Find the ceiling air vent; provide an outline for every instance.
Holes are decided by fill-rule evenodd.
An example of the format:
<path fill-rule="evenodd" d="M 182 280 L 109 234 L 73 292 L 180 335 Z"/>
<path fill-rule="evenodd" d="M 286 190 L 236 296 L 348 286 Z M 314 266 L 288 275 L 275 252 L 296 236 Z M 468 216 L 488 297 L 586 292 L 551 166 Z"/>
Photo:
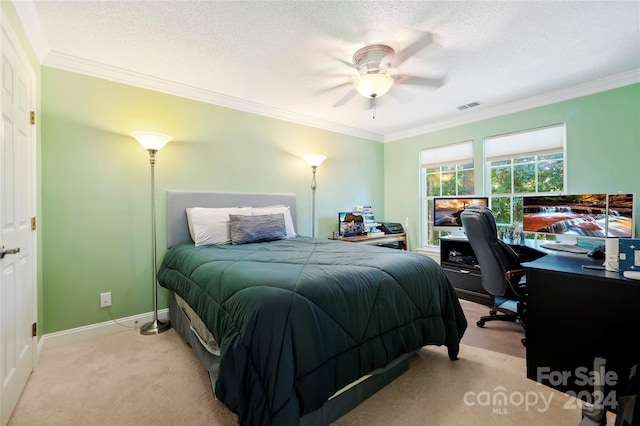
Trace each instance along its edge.
<path fill-rule="evenodd" d="M 457 107 L 458 110 L 463 110 L 474 107 L 481 105 L 477 102 L 473 102 L 471 103 L 465 104 Z"/>

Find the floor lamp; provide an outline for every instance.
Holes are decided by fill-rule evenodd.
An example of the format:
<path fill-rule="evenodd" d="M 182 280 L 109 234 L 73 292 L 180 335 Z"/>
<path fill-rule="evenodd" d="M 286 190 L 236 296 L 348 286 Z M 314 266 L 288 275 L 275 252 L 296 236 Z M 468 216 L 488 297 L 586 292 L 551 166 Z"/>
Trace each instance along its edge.
<path fill-rule="evenodd" d="M 312 237 L 316 238 L 315 237 L 315 202 L 316 180 L 316 170 L 319 165 L 326 159 L 326 156 L 321 154 L 311 154 L 304 157 L 306 162 L 312 167 L 312 180 L 311 184 L 312 194 Z"/>
<path fill-rule="evenodd" d="M 154 174 L 155 160 L 156 152 L 172 139 L 171 137 L 163 134 L 151 132 L 134 132 L 130 134 L 148 151 L 150 156 L 151 176 L 151 194 L 152 216 L 152 232 L 153 276 L 153 321 L 144 325 L 140 329 L 140 333 L 146 335 L 159 334 L 171 328 L 170 322 L 162 322 L 158 320 L 157 297 L 157 259 L 156 236 L 156 214 L 155 191 L 155 179 Z"/>

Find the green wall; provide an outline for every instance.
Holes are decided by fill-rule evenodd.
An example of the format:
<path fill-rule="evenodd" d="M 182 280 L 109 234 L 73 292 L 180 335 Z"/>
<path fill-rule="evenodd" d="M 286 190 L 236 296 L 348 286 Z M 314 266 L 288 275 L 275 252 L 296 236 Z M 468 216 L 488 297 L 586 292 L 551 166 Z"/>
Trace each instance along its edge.
<path fill-rule="evenodd" d="M 316 236 L 326 239 L 337 227 L 337 211 L 352 209 L 356 205 L 371 204 L 376 214 L 383 216 L 383 144 L 229 109 L 74 73 L 42 67 L 42 268 L 44 280 L 41 298 L 43 302 L 42 333 L 49 333 L 109 320 L 108 311 L 99 307 L 99 293 L 112 292 L 111 315 L 119 318 L 152 311 L 152 270 L 150 173 L 149 156 L 129 134 L 136 130 L 158 131 L 173 136 L 173 140 L 158 153 L 155 171 L 158 221 L 158 257 L 160 261 L 166 250 L 166 190 L 194 190 L 296 193 L 298 206 L 298 233 L 309 236 L 311 231 L 311 169 L 302 158 L 303 154 L 322 153 L 328 158 L 317 170 L 316 215 Z M 166 292 L 159 291 L 159 308 L 166 307 Z"/>
<path fill-rule="evenodd" d="M 175 138 L 158 155 L 156 173 L 159 260 L 165 254 L 165 191 L 170 189 L 257 192 L 292 192 L 298 196 L 298 233 L 310 235 L 311 170 L 300 156 L 316 151 L 329 157 L 318 169 L 317 236 L 325 238 L 336 228 L 337 212 L 361 204 L 371 204 L 378 219 L 401 222 L 409 217 L 411 247 L 418 247 L 419 193 L 418 153 L 421 149 L 472 139 L 479 142 L 489 136 L 562 122 L 567 122 L 567 192 L 640 192 L 640 106 L 640 84 L 385 144 L 303 126 L 59 70 L 42 67 L 42 295 L 42 333 L 49 333 L 108 320 L 110 315 L 99 307 L 99 293 L 110 291 L 113 297 L 112 316 L 118 318 L 151 311 L 152 307 L 149 164 L 148 155 L 129 134 L 135 130 L 152 130 L 170 134 Z M 481 144 L 476 144 L 475 155 L 479 178 L 483 176 Z M 166 293 L 160 292 L 160 307 L 166 307 Z M 476 187 L 482 192 L 481 178 Z"/>
<path fill-rule="evenodd" d="M 419 150 L 473 139 L 477 194 L 483 194 L 485 171 L 483 161 L 482 141 L 486 137 L 545 126 L 562 122 L 566 123 L 567 145 L 566 171 L 567 175 L 567 193 L 602 193 L 633 192 L 640 198 L 640 83 L 629 86 L 529 110 L 417 136 L 385 144 L 384 154 L 385 174 L 385 212 L 389 218 L 409 218 L 410 237 L 412 248 L 419 246 L 420 201 Z M 636 235 L 640 234 L 640 213 L 636 218 Z M 640 210 L 640 202 L 636 201 L 636 207 Z"/>
<path fill-rule="evenodd" d="M 250 114 L 77 74 L 39 66 L 11 3 L 2 1 L 2 12 L 15 30 L 35 70 L 38 91 L 36 95 L 38 187 L 38 309 L 39 335 L 109 320 L 108 311 L 99 308 L 99 293 L 110 291 L 113 297 L 112 316 L 118 318 L 152 311 L 151 229 L 149 163 L 148 155 L 129 134 L 136 130 L 154 130 L 172 135 L 175 139 L 159 152 L 156 173 L 159 259 L 165 253 L 165 191 L 169 189 L 296 193 L 298 200 L 298 233 L 310 234 L 311 170 L 300 157 L 315 151 L 329 157 L 318 169 L 318 186 L 316 202 L 317 236 L 324 238 L 337 228 L 337 212 L 358 205 L 371 203 L 377 218 L 404 223 L 408 217 L 412 249 L 418 246 L 419 210 L 419 179 L 418 154 L 421 149 L 472 139 L 480 143 L 484 137 L 563 122 L 567 123 L 568 153 L 567 164 L 568 192 L 634 192 L 640 196 L 640 84 L 384 144 Z M 481 143 L 474 150 L 479 178 L 483 176 Z M 166 307 L 166 294 L 160 291 L 160 308 Z M 477 182 L 478 193 L 482 192 L 482 179 Z"/>

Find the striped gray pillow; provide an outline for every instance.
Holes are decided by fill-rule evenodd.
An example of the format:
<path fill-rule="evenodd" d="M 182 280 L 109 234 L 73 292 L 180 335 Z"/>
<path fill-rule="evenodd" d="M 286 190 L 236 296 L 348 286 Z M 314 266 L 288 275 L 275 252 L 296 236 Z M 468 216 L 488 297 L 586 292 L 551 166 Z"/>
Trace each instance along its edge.
<path fill-rule="evenodd" d="M 229 226 L 231 242 L 235 245 L 240 244 L 271 241 L 278 240 L 286 238 L 286 231 L 284 217 L 283 213 L 271 214 L 250 216 L 229 214 Z"/>

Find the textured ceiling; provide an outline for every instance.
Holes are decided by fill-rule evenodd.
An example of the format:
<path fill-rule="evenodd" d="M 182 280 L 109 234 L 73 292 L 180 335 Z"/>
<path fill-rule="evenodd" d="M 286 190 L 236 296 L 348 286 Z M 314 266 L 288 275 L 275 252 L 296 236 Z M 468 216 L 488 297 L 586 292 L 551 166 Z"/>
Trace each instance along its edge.
<path fill-rule="evenodd" d="M 530 100 L 603 79 L 616 86 L 640 81 L 640 1 L 471 1 L 381 1 L 34 1 L 14 2 L 40 60 L 46 65 L 160 90 L 239 109 L 381 141 L 417 134 L 444 125 L 507 111 L 504 106 L 536 105 Z M 357 49 L 372 43 L 386 43 L 398 52 L 389 73 L 399 81 L 377 103 L 375 120 L 367 99 L 355 93 L 352 83 L 357 74 L 350 58 Z M 479 106 L 461 111 L 457 107 L 478 101 Z M 415 86 L 406 76 L 422 77 Z"/>

